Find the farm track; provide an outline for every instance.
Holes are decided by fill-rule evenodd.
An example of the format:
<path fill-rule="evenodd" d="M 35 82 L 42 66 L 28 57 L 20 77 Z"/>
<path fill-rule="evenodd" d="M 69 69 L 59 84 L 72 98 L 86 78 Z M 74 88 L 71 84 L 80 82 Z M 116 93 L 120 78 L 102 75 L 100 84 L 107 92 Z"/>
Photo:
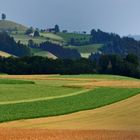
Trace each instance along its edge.
<path fill-rule="evenodd" d="M 0 139 L 3 140 L 140 140 L 140 133 L 132 131 L 115 131 L 97 130 L 49 130 L 45 129 L 45 130 L 32 129 L 28 130 L 22 129 L 0 129 Z"/>
<path fill-rule="evenodd" d="M 0 102 L 0 105 L 13 104 L 21 103 L 25 103 L 39 101 L 45 101 L 49 100 L 62 98 L 67 97 L 74 96 L 85 93 L 89 91 L 90 91 L 90 89 L 86 89 L 81 91 L 80 91 L 65 95 L 56 96 L 52 97 L 45 97 L 34 99 L 29 100 L 31 99 L 28 100 L 24 100 L 14 101 L 4 102 Z"/>

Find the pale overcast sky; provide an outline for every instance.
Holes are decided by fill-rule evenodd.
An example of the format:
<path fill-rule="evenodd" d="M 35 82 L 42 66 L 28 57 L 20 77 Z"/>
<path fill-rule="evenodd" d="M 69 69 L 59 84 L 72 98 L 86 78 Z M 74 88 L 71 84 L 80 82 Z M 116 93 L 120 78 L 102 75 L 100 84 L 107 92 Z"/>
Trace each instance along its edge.
<path fill-rule="evenodd" d="M 24 24 L 28 26 L 32 26 L 42 28 L 50 27 L 56 25 L 54 24 L 59 24 L 62 29 L 67 29 L 72 31 L 76 30 L 81 31 L 81 30 L 85 30 L 89 31 L 90 29 L 95 28 L 95 29 L 99 28 L 102 30 L 109 32 L 115 32 L 121 35 L 136 34 L 140 34 L 140 0 L 0 0 L 0 12 L 3 12 L 7 14 L 7 18 L 10 20 L 16 21 L 20 23 Z"/>

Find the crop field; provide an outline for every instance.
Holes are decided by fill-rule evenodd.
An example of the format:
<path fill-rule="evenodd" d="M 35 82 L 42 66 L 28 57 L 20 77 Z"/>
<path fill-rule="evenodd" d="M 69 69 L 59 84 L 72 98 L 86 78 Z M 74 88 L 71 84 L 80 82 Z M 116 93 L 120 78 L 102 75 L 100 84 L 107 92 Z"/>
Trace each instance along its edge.
<path fill-rule="evenodd" d="M 53 130 L 59 138 L 67 140 L 71 139 L 71 137 L 83 140 L 82 138 L 93 139 L 101 140 L 101 137 L 97 136 L 100 132 L 103 135 L 105 140 L 111 140 L 111 137 L 117 137 L 119 133 L 118 140 L 126 140 L 129 136 L 135 140 L 137 140 L 140 136 L 138 133 L 140 130 L 140 123 L 139 119 L 140 115 L 140 102 L 139 104 L 140 96 L 140 80 L 132 78 L 119 76 L 107 75 L 0 75 L 0 130 L 5 131 L 9 133 L 9 140 L 11 135 L 16 135 L 15 128 L 21 135 L 21 128 L 26 135 L 35 133 L 40 137 L 40 135 L 44 135 L 44 140 L 46 136 L 50 136 L 50 140 L 57 139 L 56 136 L 51 135 Z M 4 133 L 0 133 L 0 137 L 4 137 Z M 36 133 L 36 129 L 44 129 L 39 131 Z M 69 137 L 64 137 L 63 133 L 64 133 Z M 48 131 L 47 135 L 43 133 Z M 27 138 L 25 134 L 25 139 Z"/>

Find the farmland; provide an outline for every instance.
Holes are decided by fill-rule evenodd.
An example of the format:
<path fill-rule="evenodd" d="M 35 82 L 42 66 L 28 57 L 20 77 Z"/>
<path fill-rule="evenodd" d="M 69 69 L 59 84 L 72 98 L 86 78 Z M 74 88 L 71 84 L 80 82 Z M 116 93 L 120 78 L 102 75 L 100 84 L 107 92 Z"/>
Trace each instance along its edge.
<path fill-rule="evenodd" d="M 30 128 L 29 132 L 32 134 L 38 128 L 49 129 L 47 135 L 51 135 L 52 131 L 56 132 L 63 140 L 61 132 L 68 134 L 74 134 L 73 136 L 78 137 L 83 134 L 83 137 L 90 137 L 91 139 L 97 135 L 93 134 L 96 132 L 96 134 L 101 133 L 105 138 L 106 134 L 112 136 L 117 137 L 118 133 L 120 136 L 119 140 L 123 136 L 125 140 L 129 134 L 130 136 L 135 138 L 137 136 L 137 131 L 140 131 L 139 112 L 140 107 L 139 106 L 140 81 L 137 79 L 119 76 L 107 75 L 40 75 L 0 75 L 0 115 L 0 129 L 7 131 L 9 135 L 14 135 L 17 128 L 20 133 L 19 128 L 25 129 Z M 44 139 L 46 137 L 44 133 L 46 130 L 41 130 L 36 135 L 44 135 Z M 10 128 L 16 128 L 16 129 L 10 132 L 9 131 Z M 23 130 L 26 135 L 28 132 Z M 137 117 L 134 115 L 137 111 Z M 0 134 L 1 136 L 5 134 Z M 106 130 L 108 131 L 101 131 Z"/>

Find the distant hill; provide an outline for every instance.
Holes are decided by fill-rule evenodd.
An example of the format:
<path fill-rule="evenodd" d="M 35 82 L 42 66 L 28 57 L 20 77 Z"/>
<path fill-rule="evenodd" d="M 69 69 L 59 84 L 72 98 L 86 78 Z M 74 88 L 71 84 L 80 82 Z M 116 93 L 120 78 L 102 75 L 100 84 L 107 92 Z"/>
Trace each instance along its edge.
<path fill-rule="evenodd" d="M 138 41 L 140 41 L 140 35 L 130 35 L 129 37 L 133 38 Z"/>
<path fill-rule="evenodd" d="M 104 46 L 99 50 L 104 54 L 115 54 L 120 56 L 123 57 L 127 56 L 129 54 L 134 54 L 138 56 L 140 61 L 140 42 L 138 41 L 137 41 L 131 37 L 121 37 L 118 35 L 114 33 L 110 33 L 104 32 L 98 29 L 99 30 L 94 30 L 94 28 L 91 32 L 92 37 L 91 41 L 94 43 L 100 44 L 104 44 Z"/>
<path fill-rule="evenodd" d="M 23 31 L 27 30 L 27 27 L 25 26 L 12 21 L 6 20 L 0 20 L 0 31 Z"/>

